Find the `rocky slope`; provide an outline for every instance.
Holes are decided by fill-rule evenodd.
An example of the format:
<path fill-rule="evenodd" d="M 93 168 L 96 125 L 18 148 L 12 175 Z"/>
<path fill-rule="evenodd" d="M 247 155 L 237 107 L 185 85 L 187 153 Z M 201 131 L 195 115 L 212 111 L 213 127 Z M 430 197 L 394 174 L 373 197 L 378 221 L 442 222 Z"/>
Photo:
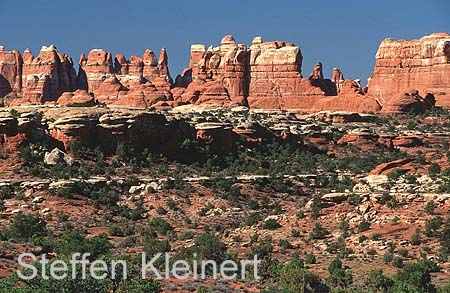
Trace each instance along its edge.
<path fill-rule="evenodd" d="M 283 110 L 273 111 L 241 107 L 208 109 L 197 106 L 186 105 L 167 111 L 161 111 L 100 107 L 56 107 L 44 106 L 5 108 L 0 110 L 0 246 L 0 276 L 11 274 L 17 266 L 16 256 L 25 250 L 47 253 L 50 258 L 64 241 L 65 232 L 83 228 L 88 239 L 106 233 L 105 240 L 115 245 L 112 254 L 133 257 L 140 252 L 160 248 L 158 241 L 169 241 L 168 251 L 174 256 L 195 245 L 195 236 L 208 232 L 222 241 L 228 251 L 242 258 L 253 252 L 265 253 L 269 268 L 296 255 L 306 261 L 306 267 L 327 279 L 327 265 L 338 255 L 354 275 L 353 286 L 363 289 L 369 272 L 375 268 L 382 268 L 389 276 L 400 270 L 403 263 L 415 262 L 425 257 L 439 263 L 439 269 L 433 273 L 433 283 L 439 285 L 449 282 L 450 261 L 440 253 L 447 247 L 440 236 L 449 231 L 445 222 L 449 215 L 450 166 L 449 161 L 450 130 L 447 111 L 437 111 L 420 115 L 381 116 L 377 115 L 326 111 L 305 115 Z M 40 246 L 9 232 L 21 214 L 39 216 L 46 221 L 52 246 Z M 233 289 L 231 283 L 211 282 L 210 286 L 224 286 L 218 291 L 247 292 L 256 285 L 259 291 L 274 285 L 274 279 L 267 277 L 259 282 L 246 280 Z M 164 280 L 165 292 L 193 292 L 196 287 L 207 283 L 192 283 L 189 279 L 182 282 Z M 155 229 L 155 240 L 145 234 Z"/>

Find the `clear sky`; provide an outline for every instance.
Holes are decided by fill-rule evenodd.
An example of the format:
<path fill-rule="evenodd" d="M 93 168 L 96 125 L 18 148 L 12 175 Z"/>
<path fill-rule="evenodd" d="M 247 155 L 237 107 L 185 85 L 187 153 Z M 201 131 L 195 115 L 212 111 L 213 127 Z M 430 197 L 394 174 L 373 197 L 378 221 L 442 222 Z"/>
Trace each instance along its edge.
<path fill-rule="evenodd" d="M 42 45 L 55 44 L 59 50 L 72 56 L 77 64 L 80 52 L 88 53 L 92 48 L 102 48 L 115 54 L 119 52 L 127 55 L 142 55 L 146 47 L 158 52 L 163 47 L 167 48 L 171 73 L 174 78 L 188 64 L 190 45 L 200 43 L 218 45 L 223 35 L 232 34 L 239 43 L 249 44 L 254 36 L 261 35 L 264 40 L 282 40 L 300 45 L 304 58 L 302 73 L 308 75 L 316 61 L 323 61 L 325 77 L 330 78 L 332 67 L 340 67 L 345 77 L 366 80 L 372 73 L 375 53 L 381 40 L 388 37 L 393 38 L 412 39 L 435 32 L 450 32 L 450 0 L 345 0 L 335 1 L 313 0 L 261 0 L 257 1 L 237 0 L 144 1 L 66 0 L 55 1 L 45 0 L 24 1 L 10 0 L 0 0 L 0 45 L 4 45 L 6 49 L 16 49 L 22 51 L 28 47 L 36 54 Z"/>

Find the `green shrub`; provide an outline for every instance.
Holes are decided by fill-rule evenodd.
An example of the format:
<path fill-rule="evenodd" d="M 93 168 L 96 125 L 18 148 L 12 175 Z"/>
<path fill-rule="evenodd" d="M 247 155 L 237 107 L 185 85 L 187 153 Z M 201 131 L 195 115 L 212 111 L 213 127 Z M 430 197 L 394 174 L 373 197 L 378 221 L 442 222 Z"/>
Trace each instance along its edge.
<path fill-rule="evenodd" d="M 61 280 L 57 280 L 52 278 L 46 279 L 39 277 L 28 280 L 22 280 L 15 274 L 5 278 L 0 279 L 0 292 L 28 292 L 36 292 L 40 293 L 47 292 L 122 292 L 145 293 L 161 293 L 161 282 L 151 279 L 142 279 L 138 266 L 134 266 L 130 268 L 126 279 L 122 280 L 123 276 L 121 274 L 120 266 L 118 267 L 116 279 L 107 278 L 99 280 L 92 278 L 90 272 L 86 273 L 86 278 L 82 279 L 82 266 L 75 266 L 76 271 L 72 273 L 72 266 L 68 265 L 67 276 L 77 276 L 73 281 L 71 278 L 65 278 Z M 45 268 L 46 272 L 50 271 L 52 261 L 50 261 Z M 107 262 L 107 267 L 111 268 L 112 264 L 110 259 L 103 259 Z M 62 259 L 65 263 L 69 263 L 70 259 Z M 38 270 L 42 270 L 41 266 L 37 266 Z M 36 274 L 41 277 L 41 271 Z"/>
<path fill-rule="evenodd" d="M 376 241 L 380 240 L 382 235 L 379 233 L 373 233 L 371 236 L 371 240 Z"/>
<path fill-rule="evenodd" d="M 320 216 L 320 212 L 322 208 L 322 205 L 320 196 L 317 196 L 313 198 L 313 201 L 311 207 L 311 213 L 312 217 L 316 219 Z"/>
<path fill-rule="evenodd" d="M 278 223 L 278 221 L 274 219 L 269 219 L 263 222 L 265 223 L 262 226 L 263 229 L 270 230 L 274 230 L 282 227 L 282 225 Z"/>
<path fill-rule="evenodd" d="M 367 239 L 368 241 L 368 237 L 365 235 L 361 235 L 360 237 L 359 235 L 358 242 L 361 243 L 362 243 L 366 241 Z"/>
<path fill-rule="evenodd" d="M 207 233 L 205 234 L 201 234 L 196 237 L 194 244 L 195 250 L 201 259 L 213 260 L 219 263 L 224 260 L 227 249 L 226 245 L 218 238 L 212 234 Z"/>
<path fill-rule="evenodd" d="M 35 214 L 26 214 L 20 212 L 20 213 L 16 214 L 13 220 L 10 228 L 8 233 L 10 237 L 20 241 L 29 241 L 34 238 L 38 238 L 43 237 L 47 235 L 48 231 L 46 227 L 47 223 L 39 215 Z"/>
<path fill-rule="evenodd" d="M 386 252 L 383 256 L 383 262 L 386 264 L 388 264 L 392 262 L 394 257 L 392 253 Z"/>
<path fill-rule="evenodd" d="M 173 210 L 177 210 L 177 206 L 174 200 L 172 199 L 174 198 L 167 198 L 166 200 L 166 204 L 169 209 Z"/>
<path fill-rule="evenodd" d="M 109 254 L 113 246 L 108 240 L 107 234 L 102 234 L 89 238 L 86 237 L 86 231 L 78 230 L 74 230 L 67 230 L 62 233 L 59 237 L 59 239 L 55 245 L 55 251 L 60 255 L 69 256 L 75 252 L 84 253 L 91 253 L 90 259 L 96 259 L 101 256 Z"/>
<path fill-rule="evenodd" d="M 399 257 L 393 257 L 392 262 L 392 264 L 394 267 L 401 268 L 404 266 L 404 262 L 403 258 Z"/>
<path fill-rule="evenodd" d="M 121 224 L 113 224 L 109 229 L 110 235 L 113 236 L 123 237 L 133 235 L 134 233 L 135 232 L 133 227 L 125 224 L 123 223 L 119 223 Z"/>
<path fill-rule="evenodd" d="M 425 211 L 429 214 L 433 214 L 434 210 L 436 209 L 436 205 L 434 201 L 432 200 L 430 201 L 428 201 L 425 207 Z"/>
<path fill-rule="evenodd" d="M 369 272 L 367 279 L 367 284 L 369 288 L 376 290 L 380 292 L 388 292 L 388 290 L 392 287 L 394 282 L 388 277 L 383 274 L 383 270 L 379 269 L 373 269 L 373 270 Z"/>
<path fill-rule="evenodd" d="M 344 288 L 350 286 L 353 282 L 353 277 L 351 272 L 344 267 L 340 259 L 336 258 L 329 264 L 328 270 L 329 274 L 329 275 L 328 279 L 333 286 L 344 287 Z"/>
<path fill-rule="evenodd" d="M 158 240 L 157 238 L 151 237 L 146 237 L 143 242 L 144 242 L 144 247 L 143 249 L 145 253 L 146 253 L 148 257 L 152 257 L 158 253 L 163 253 L 170 252 L 171 247 L 168 240 Z"/>
<path fill-rule="evenodd" d="M 184 231 L 184 233 L 183 231 L 179 237 L 180 240 L 184 241 L 186 240 L 193 239 L 195 234 L 194 233 L 193 231 Z"/>
<path fill-rule="evenodd" d="M 438 271 L 436 264 L 428 260 L 422 260 L 415 263 L 411 263 L 405 264 L 402 270 L 398 271 L 396 275 L 394 276 L 395 284 L 393 288 L 393 292 L 435 292 L 435 287 L 431 281 L 431 273 Z M 398 288 L 406 287 L 411 288 L 409 291 L 395 291 Z"/>
<path fill-rule="evenodd" d="M 437 233 L 437 232 L 441 227 L 443 223 L 441 218 L 440 217 L 436 217 L 432 219 L 426 221 L 425 226 L 425 234 L 429 237 L 435 236 Z"/>
<path fill-rule="evenodd" d="M 366 221 L 367 220 L 362 220 L 359 224 L 357 229 L 358 233 L 359 233 L 369 230 L 371 225 L 370 222 Z"/>
<path fill-rule="evenodd" d="M 405 258 L 408 257 L 409 252 L 408 251 L 406 248 L 401 248 L 403 249 L 399 249 L 398 252 L 399 255 Z"/>
<path fill-rule="evenodd" d="M 162 235 L 166 235 L 170 232 L 173 232 L 174 228 L 168 222 L 162 218 L 158 217 L 156 217 L 150 221 L 149 226 L 150 227 L 154 229 Z"/>
<path fill-rule="evenodd" d="M 288 240 L 284 239 L 280 239 L 279 242 L 279 246 L 283 249 L 292 249 L 293 247 L 292 245 Z"/>
<path fill-rule="evenodd" d="M 321 226 L 320 223 L 316 223 L 312 229 L 309 235 L 309 238 L 312 239 L 325 239 L 330 233 L 329 231 Z"/>
<path fill-rule="evenodd" d="M 439 165 L 435 163 L 431 163 L 428 169 L 428 172 L 430 176 L 435 176 L 441 172 L 441 169 Z"/>
<path fill-rule="evenodd" d="M 307 264 L 316 264 L 316 258 L 314 254 L 310 253 L 309 253 L 305 255 L 304 263 Z"/>
<path fill-rule="evenodd" d="M 279 286 L 282 292 L 303 292 L 307 293 L 322 292 L 328 292 L 329 289 L 325 283 L 321 280 L 319 276 L 303 268 L 300 262 L 293 260 L 292 261 L 285 263 L 281 268 L 279 275 Z"/>
<path fill-rule="evenodd" d="M 362 202 L 362 197 L 354 193 L 351 193 L 347 199 L 347 202 L 349 205 L 356 206 L 360 205 Z"/>
<path fill-rule="evenodd" d="M 420 237 L 421 233 L 420 229 L 416 229 L 415 233 L 411 235 L 410 243 L 413 245 L 419 245 L 421 244 L 421 240 Z"/>
<path fill-rule="evenodd" d="M 245 224 L 248 226 L 252 226 L 256 224 L 261 220 L 261 216 L 260 213 L 256 212 L 252 212 L 245 220 Z"/>

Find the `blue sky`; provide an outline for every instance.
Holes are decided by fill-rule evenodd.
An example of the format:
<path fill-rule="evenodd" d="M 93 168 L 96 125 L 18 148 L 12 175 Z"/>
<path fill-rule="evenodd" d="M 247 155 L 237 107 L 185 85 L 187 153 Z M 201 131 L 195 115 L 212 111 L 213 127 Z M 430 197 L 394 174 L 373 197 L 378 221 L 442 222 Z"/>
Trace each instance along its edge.
<path fill-rule="evenodd" d="M 188 64 L 190 45 L 197 43 L 218 45 L 223 35 L 232 34 L 239 43 L 249 44 L 254 36 L 261 35 L 264 40 L 282 40 L 300 45 L 304 58 L 302 73 L 308 75 L 316 61 L 323 61 L 325 77 L 330 78 L 332 67 L 340 67 L 347 78 L 361 78 L 364 82 L 372 73 L 375 53 L 381 40 L 388 37 L 406 39 L 417 38 L 433 32 L 450 32 L 450 0 L 381 0 L 373 1 L 361 0 L 321 1 L 283 0 L 269 1 L 223 0 L 159 1 L 124 1 L 120 2 L 100 0 L 56 1 L 42 0 L 30 1 L 0 0 L 0 20 L 2 24 L 0 31 L 0 45 L 4 45 L 6 49 L 16 49 L 22 51 L 28 47 L 36 54 L 41 46 L 54 43 L 59 50 L 72 56 L 77 64 L 80 52 L 88 53 L 92 48 L 102 48 L 115 54 L 119 52 L 127 55 L 142 55 L 146 47 L 158 52 L 163 47 L 167 47 L 171 72 L 174 77 Z"/>

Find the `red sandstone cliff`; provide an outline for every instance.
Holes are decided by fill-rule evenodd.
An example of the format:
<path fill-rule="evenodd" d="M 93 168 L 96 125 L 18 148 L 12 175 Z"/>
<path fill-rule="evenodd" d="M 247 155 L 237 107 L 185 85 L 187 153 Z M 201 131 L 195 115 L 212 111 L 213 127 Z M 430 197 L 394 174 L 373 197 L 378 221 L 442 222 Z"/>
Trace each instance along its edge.
<path fill-rule="evenodd" d="M 57 51 L 56 47 L 52 45 L 46 48 L 44 45 L 36 58 L 27 48 L 22 57 L 18 51 L 4 51 L 3 46 L 0 50 L 0 96 L 5 96 L 11 93 L 20 97 L 11 102 L 16 105 L 23 104 L 41 104 L 50 101 L 56 101 L 61 94 L 66 91 L 72 91 L 76 89 L 76 73 L 73 67 L 73 62 L 70 56 Z"/>
<path fill-rule="evenodd" d="M 128 60 L 123 54 L 116 54 L 113 62 L 112 53 L 99 49 L 90 50 L 87 59 L 83 53 L 80 58 L 80 68 L 77 80 L 79 88 L 84 89 L 93 94 L 96 100 L 102 103 L 144 108 L 155 106 L 158 102 L 172 100 L 170 89 L 172 82 L 168 68 L 168 57 L 165 49 L 163 48 L 160 53 L 159 62 L 152 50 L 147 49 L 144 53 L 143 57 L 131 56 Z"/>
<path fill-rule="evenodd" d="M 0 105 L 37 104 L 59 100 L 60 104 L 92 103 L 96 101 L 109 104 L 133 107 L 150 107 L 165 109 L 184 103 L 205 104 L 228 107 L 236 105 L 245 105 L 251 108 L 280 109 L 292 109 L 300 111 L 341 110 L 364 112 L 402 113 L 406 111 L 422 111 L 431 107 L 435 98 L 438 106 L 450 107 L 450 35 L 446 33 L 438 33 L 416 40 L 408 41 L 387 39 L 382 42 L 376 56 L 376 65 L 369 83 L 369 89 L 362 89 L 357 81 L 345 80 L 340 68 L 333 68 L 331 80 L 324 78 L 322 63 L 317 62 L 308 78 L 303 77 L 301 68 L 303 58 L 300 47 L 281 41 L 263 42 L 262 37 L 256 37 L 250 46 L 238 44 L 230 34 L 222 39 L 220 46 L 193 45 L 191 49 L 190 64 L 173 83 L 169 73 L 167 52 L 162 48 L 159 58 L 148 48 L 141 57 L 132 55 L 128 60 L 123 54 L 114 55 L 101 49 L 94 49 L 89 54 L 80 56 L 79 71 L 77 77 L 70 57 L 57 51 L 54 46 L 44 47 L 36 58 L 27 49 L 22 56 L 18 51 L 6 51 L 0 46 Z"/>
<path fill-rule="evenodd" d="M 413 90 L 418 90 L 421 96 L 431 93 L 435 96 L 437 105 L 450 108 L 450 35 L 447 33 L 435 33 L 417 40 L 405 41 L 407 40 L 399 40 L 385 39 L 381 44 L 376 55 L 376 62 L 373 74 L 369 81 L 369 94 L 383 104 L 387 103 L 391 98 Z"/>
<path fill-rule="evenodd" d="M 22 57 L 18 51 L 5 51 L 3 46 L 0 46 L 0 98 L 12 92 L 20 92 L 22 85 Z"/>

